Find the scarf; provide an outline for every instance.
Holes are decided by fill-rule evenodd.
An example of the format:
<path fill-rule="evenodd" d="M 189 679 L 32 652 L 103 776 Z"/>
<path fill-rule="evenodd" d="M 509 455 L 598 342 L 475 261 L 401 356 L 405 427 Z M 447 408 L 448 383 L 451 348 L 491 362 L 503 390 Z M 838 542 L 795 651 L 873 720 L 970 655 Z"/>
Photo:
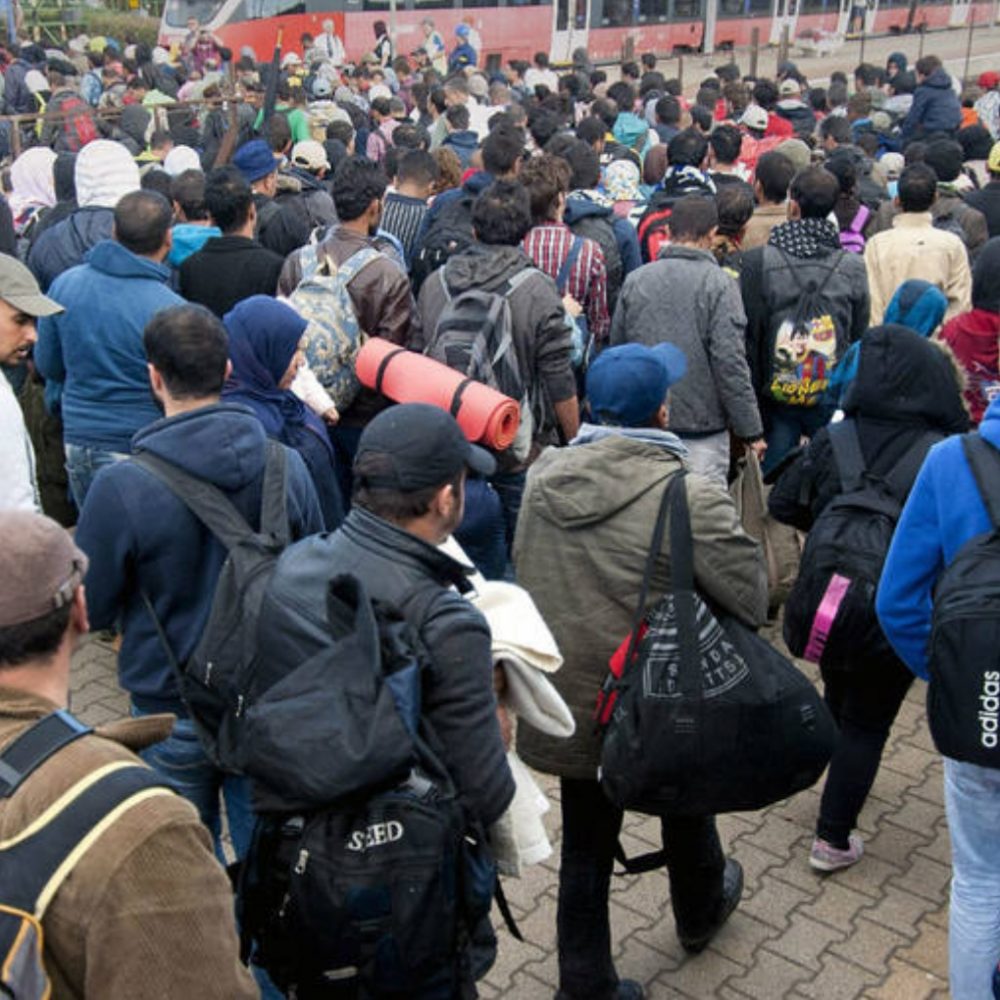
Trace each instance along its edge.
<path fill-rule="evenodd" d="M 832 251 L 841 249 L 838 229 L 835 223 L 824 218 L 791 220 L 775 227 L 771 232 L 768 243 L 794 257 L 805 259 L 826 256 Z"/>
<path fill-rule="evenodd" d="M 584 445 L 605 439 L 612 436 L 622 436 L 664 448 L 676 456 L 683 458 L 688 455 L 688 449 L 673 432 L 652 428 L 619 427 L 606 425 L 596 425 L 585 422 L 580 425 L 578 433 L 570 443 L 571 446 Z"/>
<path fill-rule="evenodd" d="M 12 189 L 9 199 L 10 206 L 15 221 L 20 220 L 28 213 L 39 209 L 53 206 L 56 201 L 53 167 L 57 155 L 47 147 L 33 147 L 20 155 L 11 166 L 10 175 Z"/>

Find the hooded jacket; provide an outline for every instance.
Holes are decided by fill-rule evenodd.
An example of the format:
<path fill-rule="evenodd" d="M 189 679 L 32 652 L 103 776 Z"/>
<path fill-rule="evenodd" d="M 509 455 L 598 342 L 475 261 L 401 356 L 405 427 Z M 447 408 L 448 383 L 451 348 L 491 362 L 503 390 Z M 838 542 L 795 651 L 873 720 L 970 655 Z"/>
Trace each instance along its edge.
<path fill-rule="evenodd" d="M 167 285 L 170 269 L 147 258 L 137 256 L 115 241 L 102 241 L 87 254 L 87 263 L 59 275 L 49 291 L 66 311 L 40 320 L 34 361 L 45 379 L 63 383 L 62 409 L 65 442 L 127 453 L 133 434 L 160 417 L 160 411 L 151 392 L 142 337 L 147 322 L 159 310 L 184 303 Z"/>
<path fill-rule="evenodd" d="M 997 353 L 1000 346 L 1000 239 L 993 239 L 986 244 L 978 258 L 973 272 L 972 309 L 952 319 L 942 328 L 940 337 L 952 350 L 965 371 L 967 379 L 965 396 L 974 424 L 979 423 L 992 400 L 1000 396 L 1000 358 Z"/>
<path fill-rule="evenodd" d="M 577 728 L 570 739 L 553 738 L 522 723 L 518 733 L 518 753 L 527 764 L 544 772 L 577 779 L 596 779 L 601 742 L 594 732 L 593 715 L 596 694 L 607 674 L 609 657 L 629 632 L 660 501 L 671 479 L 682 470 L 684 449 L 674 434 L 656 430 L 604 428 L 585 425 L 570 447 L 545 451 L 529 470 L 513 551 L 519 583 L 528 590 L 557 641 L 565 664 L 551 679 L 573 713 Z M 688 475 L 685 483 L 692 527 L 695 581 L 702 593 L 751 627 L 762 623 L 766 613 L 766 576 L 760 546 L 743 531 L 728 493 L 698 475 Z M 667 536 L 649 588 L 650 604 L 663 595 L 669 574 L 669 541 Z"/>
<path fill-rule="evenodd" d="M 982 213 L 986 221 L 989 239 L 1000 236 L 1000 176 L 991 175 L 991 179 L 985 186 L 978 190 L 969 192 L 964 198 L 968 205 Z"/>
<path fill-rule="evenodd" d="M 901 125 L 901 138 L 904 145 L 914 138 L 934 132 L 954 133 L 959 127 L 961 120 L 961 106 L 958 97 L 953 90 L 951 78 L 943 68 L 938 68 L 917 86 L 910 110 Z"/>
<path fill-rule="evenodd" d="M 673 244 L 665 249 L 659 259 L 638 269 L 626 279 L 611 325 L 610 345 L 635 342 L 652 346 L 666 340 L 683 350 L 688 364 L 686 377 L 671 390 L 671 424 L 678 434 L 707 435 L 728 429 L 744 440 L 756 439 L 763 431 L 746 358 L 744 340 L 746 320 L 737 284 L 718 265 L 710 252 Z"/>
<path fill-rule="evenodd" d="M 177 223 L 172 228 L 172 244 L 170 252 L 167 258 L 167 263 L 174 268 L 178 268 L 189 256 L 202 249 L 208 240 L 222 235 L 221 230 L 213 225 L 201 225 L 193 223 Z"/>
<path fill-rule="evenodd" d="M 92 484 L 78 522 L 76 541 L 91 560 L 86 580 L 89 615 L 94 628 L 108 628 L 120 619 L 124 634 L 119 659 L 119 680 L 138 708 L 148 712 L 169 711 L 185 718 L 186 710 L 178 695 L 175 680 L 151 618 L 141 598 L 140 587 L 148 593 L 177 661 L 183 662 L 191 655 L 207 622 L 215 587 L 226 553 L 224 547 L 157 477 L 129 460 L 102 469 Z M 254 414 L 242 406 L 219 404 L 158 421 L 137 434 L 132 443 L 133 453 L 149 452 L 220 488 L 255 530 L 259 525 L 266 440 L 264 429 Z M 322 517 L 312 482 L 299 454 L 287 449 L 287 499 L 289 524 L 293 541 L 323 529 Z"/>
<path fill-rule="evenodd" d="M 799 98 L 786 98 L 778 102 L 774 109 L 776 114 L 792 124 L 795 136 L 804 140 L 812 136 L 816 129 L 817 121 L 814 113 L 810 107 Z"/>
<path fill-rule="evenodd" d="M 908 328 L 892 324 L 871 328 L 861 341 L 858 369 L 843 401 L 845 417 L 856 422 L 866 469 L 880 478 L 890 474 L 909 450 L 920 440 L 925 453 L 937 439 L 967 431 L 970 422 L 961 398 L 960 377 L 947 351 Z M 824 427 L 814 436 L 805 450 L 783 473 L 769 496 L 769 509 L 774 518 L 807 531 L 828 503 L 844 490 L 833 457 L 828 428 Z"/>
<path fill-rule="evenodd" d="M 457 155 L 464 170 L 470 168 L 472 157 L 479 145 L 479 141 L 477 133 L 471 130 L 459 130 L 448 133 L 440 147 L 450 149 Z"/>

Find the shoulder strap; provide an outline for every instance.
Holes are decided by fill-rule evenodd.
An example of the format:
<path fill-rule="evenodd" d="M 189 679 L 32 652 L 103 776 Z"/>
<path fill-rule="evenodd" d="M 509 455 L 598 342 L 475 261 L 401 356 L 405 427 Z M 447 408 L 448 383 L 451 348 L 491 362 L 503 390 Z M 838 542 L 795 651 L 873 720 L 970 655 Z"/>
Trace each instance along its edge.
<path fill-rule="evenodd" d="M 1000 528 L 1000 456 L 997 449 L 988 442 L 978 433 L 970 433 L 962 437 L 962 446 L 983 503 L 995 528 Z"/>
<path fill-rule="evenodd" d="M 856 235 L 860 235 L 866 224 L 871 214 L 869 209 L 865 205 L 861 205 L 856 214 L 849 225 L 848 230 Z"/>
<path fill-rule="evenodd" d="M 560 296 L 565 294 L 570 276 L 573 268 L 579 258 L 583 243 L 583 239 L 574 234 L 571 245 L 565 257 L 556 277 L 556 285 Z"/>
<path fill-rule="evenodd" d="M 372 247 L 364 247 L 344 261 L 337 270 L 345 285 L 351 281 L 367 265 L 383 255 L 378 250 Z"/>
<path fill-rule="evenodd" d="M 902 504 L 910 491 L 931 446 L 942 439 L 942 435 L 931 431 L 920 435 L 906 451 L 886 478 L 891 493 Z"/>
<path fill-rule="evenodd" d="M 67 711 L 57 710 L 34 723 L 9 744 L 0 756 L 0 799 L 10 797 L 20 785 L 37 767 L 63 747 L 93 730 L 86 726 Z"/>
<path fill-rule="evenodd" d="M 693 545 L 685 477 L 683 473 L 678 479 L 678 486 L 672 491 L 670 513 L 670 561 L 674 607 L 677 620 L 679 655 L 678 670 L 678 687 L 684 697 L 698 697 L 702 684 L 697 622 L 696 596 L 694 578 Z"/>
<path fill-rule="evenodd" d="M 866 468 L 855 421 L 847 418 L 839 423 L 828 426 L 828 432 L 838 473 L 843 489 L 849 492 L 860 488 Z"/>
<path fill-rule="evenodd" d="M 300 278 L 300 282 L 308 279 L 314 276 L 319 267 L 319 260 L 317 246 L 315 243 L 309 242 L 299 251 Z"/>
<path fill-rule="evenodd" d="M 504 298 L 509 298 L 517 288 L 527 280 L 537 274 L 542 273 L 536 266 L 529 265 L 517 272 L 509 279 L 505 288 L 502 294 Z"/>

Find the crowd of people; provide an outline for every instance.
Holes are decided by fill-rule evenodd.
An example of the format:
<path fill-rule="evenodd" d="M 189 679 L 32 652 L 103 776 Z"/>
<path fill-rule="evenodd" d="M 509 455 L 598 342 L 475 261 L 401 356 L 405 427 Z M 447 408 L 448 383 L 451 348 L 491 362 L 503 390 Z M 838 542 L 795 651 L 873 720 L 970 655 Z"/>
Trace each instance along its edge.
<path fill-rule="evenodd" d="M 916 675 L 944 690 L 929 653 L 936 586 L 964 550 L 1000 521 L 1000 72 L 960 82 L 931 54 L 911 65 L 903 52 L 815 87 L 788 61 L 774 79 L 745 77 L 729 62 L 687 96 L 651 54 L 607 72 L 578 51 L 562 73 L 544 55 L 487 73 L 471 15 L 448 45 L 428 18 L 417 51 L 398 55 L 384 23 L 376 20 L 371 53 L 352 65 L 331 21 L 271 64 L 227 49 L 196 23 L 174 50 L 85 37 L 56 52 L 31 44 L 0 47 L 5 113 L 38 116 L 36 123 L 1 121 L 0 254 L 0 874 L 10 847 L 107 769 L 133 771 L 134 751 L 153 769 L 107 805 L 113 832 L 74 855 L 74 876 L 37 897 L 19 886 L 44 930 L 44 965 L 58 996 L 138 997 L 150 979 L 177 997 L 279 996 L 288 984 L 245 962 L 221 861 L 245 859 L 259 836 L 262 791 L 250 776 L 218 764 L 185 674 L 218 624 L 219 594 L 251 553 L 305 545 L 287 571 L 321 630 L 335 628 L 332 578 L 348 573 L 410 626 L 426 658 L 417 706 L 470 823 L 491 832 L 509 816 L 523 777 L 509 753 L 560 780 L 561 856 L 558 920 L 559 1000 L 635 1000 L 644 992 L 613 963 L 607 899 L 622 816 L 601 791 L 594 701 L 642 591 L 662 592 L 670 578 L 670 540 L 645 564 L 665 488 L 685 475 L 696 587 L 714 606 L 753 630 L 782 614 L 760 537 L 742 524 L 729 487 L 759 463 L 772 521 L 808 533 L 855 495 L 862 480 L 882 483 L 899 523 L 867 595 L 883 631 L 869 648 L 859 631 L 848 640 L 852 670 L 819 661 L 826 702 L 839 728 L 807 863 L 825 875 L 865 862 L 857 826 L 893 722 Z M 942 747 L 953 864 L 949 973 L 954 1000 L 988 1000 L 1000 981 L 1000 767 L 957 758 Z M 503 348 L 478 364 L 516 376 L 522 435 L 508 450 L 469 445 L 451 410 L 392 400 L 357 381 L 352 358 L 366 337 L 447 360 L 449 340 L 469 327 L 475 345 L 496 331 Z M 738 859 L 726 856 L 713 816 L 662 815 L 663 847 L 678 938 L 687 952 L 702 952 L 739 904 L 744 879 Z M 474 598 L 497 580 L 524 588 L 564 662 L 549 680 L 576 727 L 571 736 L 510 715 L 510 675 L 495 662 L 499 622 Z M 491 928 L 479 919 L 404 984 L 371 990 L 386 952 L 288 996 L 469 998 L 497 947 Z M 67 716 L 72 651 L 92 628 L 113 635 L 133 718 L 91 732 Z M 995 747 L 1000 674 L 987 672 L 981 699 L 984 748 Z M 355 835 L 370 847 L 403 835 L 387 820 Z M 251 619 L 265 631 L 276 602 L 257 598 Z M 991 446 L 971 465 L 970 440 Z"/>

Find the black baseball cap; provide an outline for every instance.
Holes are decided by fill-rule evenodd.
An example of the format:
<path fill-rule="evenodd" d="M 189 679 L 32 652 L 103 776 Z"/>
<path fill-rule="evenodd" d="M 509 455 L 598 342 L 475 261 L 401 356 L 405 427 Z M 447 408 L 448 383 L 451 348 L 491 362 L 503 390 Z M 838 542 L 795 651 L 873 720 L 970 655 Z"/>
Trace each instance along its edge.
<path fill-rule="evenodd" d="M 465 467 L 486 477 L 496 471 L 496 462 L 488 451 L 469 442 L 455 419 L 443 409 L 423 403 L 395 405 L 376 416 L 363 431 L 359 442 L 355 464 L 364 456 L 373 455 L 385 456 L 384 471 L 364 475 L 369 487 L 391 489 L 410 494 L 432 486 L 440 486 L 450 481 Z"/>

